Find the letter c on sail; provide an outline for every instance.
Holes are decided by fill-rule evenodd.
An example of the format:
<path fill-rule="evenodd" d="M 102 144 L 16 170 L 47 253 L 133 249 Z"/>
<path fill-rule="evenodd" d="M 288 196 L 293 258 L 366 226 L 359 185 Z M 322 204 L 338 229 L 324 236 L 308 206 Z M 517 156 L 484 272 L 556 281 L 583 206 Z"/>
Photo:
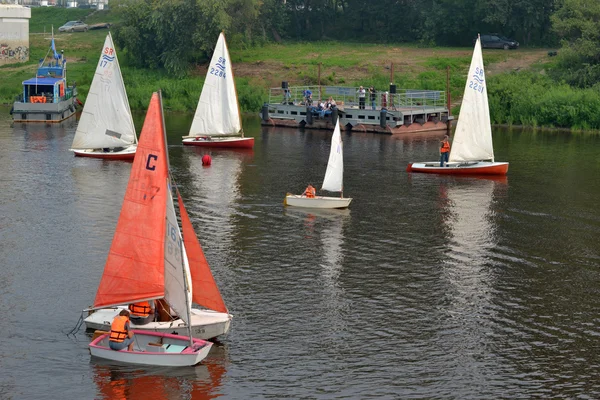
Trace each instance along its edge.
<path fill-rule="evenodd" d="M 153 154 L 149 154 L 148 157 L 146 164 L 146 169 L 153 171 L 157 168 L 156 167 L 155 165 L 150 165 L 151 160 L 155 160 L 155 162 L 158 158 L 158 156 Z"/>

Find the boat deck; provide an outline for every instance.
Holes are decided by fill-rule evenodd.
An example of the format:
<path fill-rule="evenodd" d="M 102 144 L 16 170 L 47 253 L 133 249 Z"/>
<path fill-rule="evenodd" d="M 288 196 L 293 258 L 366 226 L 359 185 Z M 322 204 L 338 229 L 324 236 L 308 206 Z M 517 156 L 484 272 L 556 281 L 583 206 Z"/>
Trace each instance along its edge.
<path fill-rule="evenodd" d="M 330 97 L 335 100 L 336 106 L 328 110 L 319 109 L 317 100 L 309 101 L 301 95 L 308 89 L 313 93 L 319 93 L 319 87 L 294 87 L 285 89 L 272 88 L 269 102 L 263 106 L 261 117 L 263 125 L 297 127 L 317 129 L 333 129 L 335 118 L 339 117 L 341 126 L 349 130 L 393 134 L 395 133 L 446 130 L 453 117 L 449 115 L 445 99 L 445 92 L 404 90 L 393 94 L 377 92 L 372 99 L 367 92 L 364 106 L 356 95 L 356 88 L 322 87 L 320 92 L 324 102 Z M 286 90 L 290 91 L 285 98 Z"/>

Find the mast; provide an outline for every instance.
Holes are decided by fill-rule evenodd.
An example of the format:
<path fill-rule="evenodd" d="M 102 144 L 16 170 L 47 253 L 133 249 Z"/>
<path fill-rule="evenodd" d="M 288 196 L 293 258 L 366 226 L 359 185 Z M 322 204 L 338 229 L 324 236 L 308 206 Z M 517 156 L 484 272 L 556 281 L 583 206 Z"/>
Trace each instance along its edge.
<path fill-rule="evenodd" d="M 188 280 L 185 267 L 182 268 L 186 307 L 187 325 L 190 347 L 193 348 L 193 342 L 191 326 L 190 300 L 190 296 L 188 296 L 189 291 Z M 162 102 L 162 92 L 159 90 L 158 92 L 159 102 L 163 124 L 163 133 L 165 148 L 167 155 L 166 159 L 169 179 L 168 190 L 171 191 L 170 183 L 173 181 L 170 177 L 170 161 L 168 155 L 167 139 Z M 180 238 L 180 253 L 181 259 L 185 266 L 183 247 L 184 245 L 183 238 Z"/>

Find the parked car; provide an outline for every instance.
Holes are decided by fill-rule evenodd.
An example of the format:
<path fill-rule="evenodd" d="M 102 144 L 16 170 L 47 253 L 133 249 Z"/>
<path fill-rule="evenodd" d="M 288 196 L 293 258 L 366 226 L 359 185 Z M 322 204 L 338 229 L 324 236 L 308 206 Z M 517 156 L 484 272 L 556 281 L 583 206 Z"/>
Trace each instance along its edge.
<path fill-rule="evenodd" d="M 80 31 L 84 32 L 88 31 L 89 28 L 87 24 L 86 24 L 81 21 L 69 21 L 64 25 L 58 28 L 59 32 L 71 32 Z"/>
<path fill-rule="evenodd" d="M 506 37 L 501 35 L 495 34 L 484 34 L 480 36 L 481 40 L 481 44 L 483 48 L 496 48 L 508 50 L 509 49 L 518 49 L 519 45 L 518 41 Z M 476 39 L 472 42 L 475 43 Z"/>

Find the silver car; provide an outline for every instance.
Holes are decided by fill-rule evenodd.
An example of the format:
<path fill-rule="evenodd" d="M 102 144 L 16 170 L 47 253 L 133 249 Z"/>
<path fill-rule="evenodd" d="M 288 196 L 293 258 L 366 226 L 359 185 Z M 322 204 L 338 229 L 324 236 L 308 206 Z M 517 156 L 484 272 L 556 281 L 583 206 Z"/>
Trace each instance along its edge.
<path fill-rule="evenodd" d="M 79 31 L 84 32 L 88 31 L 89 28 L 87 24 L 86 24 L 81 21 L 69 21 L 64 25 L 58 28 L 59 32 L 72 32 Z"/>

